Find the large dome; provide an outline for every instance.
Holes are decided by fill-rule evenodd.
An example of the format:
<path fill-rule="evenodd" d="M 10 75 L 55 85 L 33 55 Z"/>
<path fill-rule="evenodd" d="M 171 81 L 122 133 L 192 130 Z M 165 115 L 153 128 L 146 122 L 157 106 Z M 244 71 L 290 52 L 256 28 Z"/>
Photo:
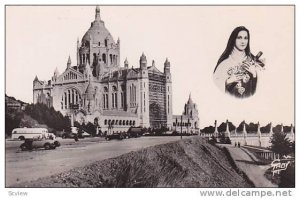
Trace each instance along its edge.
<path fill-rule="evenodd" d="M 85 34 L 82 39 L 82 43 L 83 45 L 90 42 L 90 39 L 92 39 L 92 42 L 98 44 L 99 42 L 102 44 L 104 44 L 106 39 L 108 39 L 108 41 L 107 42 L 111 44 L 111 43 L 115 44 L 115 43 L 110 33 L 106 28 L 104 23 L 105 22 L 101 20 L 100 15 L 100 10 L 98 6 L 97 5 L 95 19 L 91 24 L 91 26 L 89 29 Z"/>

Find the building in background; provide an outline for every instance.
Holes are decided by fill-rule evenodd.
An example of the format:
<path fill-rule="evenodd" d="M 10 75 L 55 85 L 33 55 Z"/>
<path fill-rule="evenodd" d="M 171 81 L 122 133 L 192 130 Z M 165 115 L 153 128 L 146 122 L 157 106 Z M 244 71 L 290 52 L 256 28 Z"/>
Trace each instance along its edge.
<path fill-rule="evenodd" d="M 170 67 L 170 63 L 167 58 L 164 64 L 164 72 L 157 70 L 154 59 L 150 66 L 144 53 L 140 56 L 139 67 L 129 67 L 129 61 L 126 59 L 123 66 L 120 65 L 120 40 L 115 41 L 110 33 L 105 26 L 104 22 L 100 16 L 100 9 L 97 5 L 95 12 L 95 19 L 80 41 L 77 39 L 77 57 L 76 64 L 72 64 L 70 57 L 67 62 L 65 71 L 61 73 L 56 69 L 50 81 L 42 81 L 36 76 L 33 82 L 33 103 L 43 103 L 66 115 L 70 116 L 80 123 L 85 122 L 97 122 L 103 132 L 114 132 L 127 131 L 130 126 L 136 126 L 156 128 L 165 127 L 171 129 L 173 117 L 172 110 L 172 81 Z M 186 105 L 184 119 L 195 116 L 196 111 L 190 109 L 192 105 L 191 98 Z M 194 119 L 191 119 L 192 125 L 194 126 Z"/>
<path fill-rule="evenodd" d="M 200 130 L 199 125 L 199 121 L 197 105 L 193 101 L 192 102 L 191 93 L 187 102 L 184 107 L 184 111 L 183 111 L 182 115 L 173 115 L 173 128 L 172 126 L 173 131 L 176 131 L 180 133 L 199 134 Z"/>

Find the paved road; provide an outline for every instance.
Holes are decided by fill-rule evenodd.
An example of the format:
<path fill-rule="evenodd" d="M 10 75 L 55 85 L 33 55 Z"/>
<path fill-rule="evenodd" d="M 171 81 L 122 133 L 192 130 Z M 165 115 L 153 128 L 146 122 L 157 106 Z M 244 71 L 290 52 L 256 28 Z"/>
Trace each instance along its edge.
<path fill-rule="evenodd" d="M 265 171 L 269 168 L 270 168 L 270 165 L 258 165 L 254 163 L 256 162 L 252 159 L 255 157 L 243 149 L 241 148 L 234 147 L 233 145 L 225 145 L 228 149 L 231 155 L 239 169 L 243 171 L 253 183 L 254 183 L 255 187 L 279 187 L 269 181 L 264 175 Z"/>
<path fill-rule="evenodd" d="M 38 179 L 38 178 L 48 176 L 69 170 L 76 167 L 80 167 L 101 160 L 118 156 L 128 152 L 155 145 L 169 142 L 179 140 L 181 137 L 168 136 L 170 137 L 146 137 L 127 139 L 120 141 L 118 140 L 106 141 L 102 138 L 89 138 L 76 142 L 73 140 L 62 140 L 62 146 L 54 150 L 43 150 L 43 149 L 32 151 L 22 151 L 17 147 L 22 143 L 17 141 L 6 141 L 6 187 L 13 186 L 17 183 Z"/>

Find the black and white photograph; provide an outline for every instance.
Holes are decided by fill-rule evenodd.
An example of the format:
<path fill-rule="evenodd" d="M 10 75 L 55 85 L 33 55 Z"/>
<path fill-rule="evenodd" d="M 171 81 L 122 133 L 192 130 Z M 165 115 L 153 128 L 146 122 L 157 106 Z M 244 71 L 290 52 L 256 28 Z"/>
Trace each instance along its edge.
<path fill-rule="evenodd" d="M 199 197 L 218 196 L 215 189 L 220 188 L 223 196 L 251 196 L 252 194 L 239 194 L 262 188 L 270 191 L 269 197 L 291 196 L 289 189 L 295 189 L 295 141 L 296 137 L 295 80 L 295 5 L 109 5 L 100 3 L 72 5 L 12 4 L 4 5 L 4 59 L 5 82 L 4 165 L 4 187 L 9 190 L 8 196 L 22 196 L 20 189 L 24 191 L 32 189 L 74 189 L 74 193 L 84 188 L 103 189 L 117 188 L 186 189 L 196 190 Z M 263 197 L 266 191 L 259 191 Z"/>

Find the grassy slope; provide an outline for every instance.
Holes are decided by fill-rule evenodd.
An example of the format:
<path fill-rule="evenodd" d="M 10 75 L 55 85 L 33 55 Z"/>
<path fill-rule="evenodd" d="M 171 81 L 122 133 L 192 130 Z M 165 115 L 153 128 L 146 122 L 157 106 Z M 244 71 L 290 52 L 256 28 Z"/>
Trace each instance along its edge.
<path fill-rule="evenodd" d="M 244 179 L 242 175 L 237 173 L 231 165 L 224 152 L 218 148 L 207 143 L 202 139 L 198 137 L 187 139 L 180 141 L 156 146 L 125 154 L 118 157 L 97 162 L 80 168 L 76 168 L 66 172 L 48 177 L 29 182 L 24 183 L 17 185 L 20 187 L 251 187 L 251 185 Z"/>

